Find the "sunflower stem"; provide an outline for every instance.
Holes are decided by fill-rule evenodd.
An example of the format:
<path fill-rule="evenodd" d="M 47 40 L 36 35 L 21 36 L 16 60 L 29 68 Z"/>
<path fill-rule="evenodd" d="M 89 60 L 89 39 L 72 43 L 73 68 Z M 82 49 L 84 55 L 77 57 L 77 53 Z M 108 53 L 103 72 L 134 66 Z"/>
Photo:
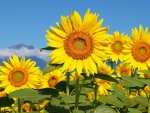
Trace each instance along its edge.
<path fill-rule="evenodd" d="M 75 101 L 75 109 L 78 110 L 79 97 L 79 78 L 77 72 L 76 73 L 76 88 L 75 92 L 76 90 Z"/>
<path fill-rule="evenodd" d="M 109 62 L 111 63 L 111 69 L 113 69 L 114 62 L 113 61 Z"/>
<path fill-rule="evenodd" d="M 69 92 L 70 92 L 69 88 L 70 76 L 70 72 L 67 73 L 67 77 L 66 90 L 66 95 L 69 96 Z"/>
<path fill-rule="evenodd" d="M 21 102 L 20 98 L 17 99 L 18 105 L 18 113 L 21 113 Z"/>
<path fill-rule="evenodd" d="M 150 97 L 148 100 L 148 113 L 150 113 Z"/>
<path fill-rule="evenodd" d="M 97 83 L 95 86 L 94 93 L 95 99 L 94 104 L 94 108 L 98 107 L 97 106 Z"/>

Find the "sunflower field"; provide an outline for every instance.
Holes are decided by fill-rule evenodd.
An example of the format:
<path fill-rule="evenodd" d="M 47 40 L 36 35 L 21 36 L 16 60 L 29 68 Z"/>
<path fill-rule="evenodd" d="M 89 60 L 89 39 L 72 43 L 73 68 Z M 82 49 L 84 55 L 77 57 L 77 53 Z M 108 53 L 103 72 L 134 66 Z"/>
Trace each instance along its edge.
<path fill-rule="evenodd" d="M 47 34 L 45 36 L 48 42 L 47 41 L 46 47 L 41 48 L 40 52 L 47 50 L 51 51 L 48 56 L 50 60 L 45 65 L 44 71 L 39 69 L 41 68 L 36 66 L 36 62 L 31 59 L 27 59 L 24 57 L 19 58 L 16 54 L 9 57 L 7 61 L 2 61 L 2 65 L 0 67 L 0 113 L 22 113 L 26 112 L 33 113 L 150 113 L 150 31 L 148 27 L 144 28 L 140 24 L 138 28 L 132 28 L 131 35 L 125 34 L 115 30 L 113 34 L 108 34 L 109 26 L 102 27 L 103 19 L 98 20 L 99 14 L 93 13 L 92 14 L 88 8 L 83 18 L 81 16 L 77 11 L 72 12 L 67 16 L 60 16 L 61 23 L 56 22 L 56 27 L 50 26 L 50 30 L 46 30 Z"/>

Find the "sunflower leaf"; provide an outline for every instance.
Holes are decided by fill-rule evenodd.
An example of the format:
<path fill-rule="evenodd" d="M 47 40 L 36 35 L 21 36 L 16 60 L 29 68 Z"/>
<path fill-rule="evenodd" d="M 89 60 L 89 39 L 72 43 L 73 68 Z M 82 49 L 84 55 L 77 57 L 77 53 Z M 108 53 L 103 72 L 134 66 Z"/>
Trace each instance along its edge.
<path fill-rule="evenodd" d="M 122 77 L 123 81 L 127 87 L 143 87 L 143 83 L 141 82 L 135 78 L 134 78 L 127 76 L 122 76 L 121 79 Z"/>
<path fill-rule="evenodd" d="M 50 46 L 48 47 L 42 48 L 41 47 L 40 52 L 42 52 L 42 50 L 53 50 L 57 48 L 51 47 Z"/>
<path fill-rule="evenodd" d="M 0 100 L 0 107 L 11 107 L 11 106 L 14 102 L 15 101 L 11 98 L 7 97 L 1 97 Z"/>
<path fill-rule="evenodd" d="M 94 113 L 116 113 L 116 111 L 112 108 L 108 106 L 102 105 L 98 106 L 94 111 Z"/>
<path fill-rule="evenodd" d="M 145 74 L 150 74 L 150 70 L 140 70 L 137 72 L 141 72 Z"/>
<path fill-rule="evenodd" d="M 101 101 L 105 102 L 109 104 L 115 105 L 117 107 L 122 108 L 125 104 L 121 101 L 119 100 L 117 96 L 113 95 L 106 95 L 108 96 L 103 96 L 101 97 Z"/>
<path fill-rule="evenodd" d="M 54 70 L 59 68 L 59 67 L 63 65 L 61 64 L 55 64 L 57 65 L 53 64 L 49 64 L 49 65 L 45 67 L 43 71 L 43 75 L 45 75 L 45 74 L 50 72 Z"/>
<path fill-rule="evenodd" d="M 92 77 L 97 78 L 109 81 L 117 83 L 119 82 L 114 78 L 106 74 L 100 73 L 96 74 Z"/>
<path fill-rule="evenodd" d="M 143 113 L 139 110 L 134 108 L 128 108 L 129 112 L 132 113 Z"/>

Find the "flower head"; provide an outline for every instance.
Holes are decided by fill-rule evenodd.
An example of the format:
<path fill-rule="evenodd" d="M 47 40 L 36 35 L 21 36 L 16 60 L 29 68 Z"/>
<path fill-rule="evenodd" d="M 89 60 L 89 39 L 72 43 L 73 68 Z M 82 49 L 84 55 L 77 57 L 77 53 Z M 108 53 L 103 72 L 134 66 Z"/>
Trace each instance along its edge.
<path fill-rule="evenodd" d="M 57 69 L 56 69 L 48 73 L 47 73 L 44 75 L 43 76 L 41 80 L 41 87 L 44 88 L 54 88 L 58 82 L 59 83 L 61 81 L 65 80 L 66 76 L 63 75 L 61 69 L 61 68 Z"/>
<path fill-rule="evenodd" d="M 4 61 L 3 60 L 3 64 L 4 65 L 0 66 L 1 73 L 0 71 L 0 80 L 2 83 L 1 82 L 0 87 L 6 88 L 5 89 L 4 91 L 7 93 L 9 93 L 16 90 L 24 88 L 35 88 L 35 85 L 39 84 L 38 77 L 40 76 L 38 76 L 40 72 L 40 71 L 39 67 L 35 67 L 36 63 L 35 61 L 31 61 L 31 59 L 25 60 L 25 57 L 23 57 L 19 60 L 18 56 L 14 54 L 12 58 L 10 57 L 8 58 L 8 62 Z"/>
<path fill-rule="evenodd" d="M 109 43 L 110 54 L 109 52 L 111 60 L 117 63 L 119 59 L 122 63 L 124 57 L 123 50 L 124 49 L 123 45 L 124 45 L 127 38 L 130 38 L 126 35 L 123 34 L 125 33 L 119 34 L 118 30 L 117 32 L 116 30 L 111 38 L 110 36 L 110 45 Z"/>
<path fill-rule="evenodd" d="M 87 74 L 91 73 L 92 74 L 97 73 L 97 70 L 96 63 L 101 63 L 102 61 L 107 59 L 107 55 L 105 52 L 105 47 L 108 43 L 107 38 L 111 35 L 107 35 L 108 27 L 101 27 L 103 20 L 98 21 L 99 14 L 94 13 L 90 13 L 90 9 L 88 9 L 85 15 L 83 20 L 77 11 L 74 11 L 74 13 L 70 13 L 70 19 L 69 16 L 61 16 L 61 23 L 63 24 L 56 23 L 57 27 L 58 28 L 55 28 L 51 26 L 51 30 L 47 30 L 47 32 L 46 37 L 49 42 L 47 44 L 48 47 L 52 47 L 55 48 L 48 57 L 51 57 L 51 64 L 62 64 L 63 62 L 63 66 L 62 70 L 64 71 L 68 71 L 69 72 L 75 70 L 76 70 L 79 76 L 83 69 Z"/>
<path fill-rule="evenodd" d="M 145 32 L 141 25 L 140 24 L 139 28 L 139 32 L 137 28 L 132 29 L 132 34 L 131 38 L 128 38 L 127 42 L 124 46 L 124 50 L 123 51 L 125 55 L 125 59 L 124 57 L 125 62 L 132 63 L 130 64 L 134 67 L 132 68 L 144 69 L 148 69 L 149 66 L 150 68 L 150 35 L 148 31 L 148 28 L 145 29 Z"/>
<path fill-rule="evenodd" d="M 112 75 L 114 71 L 114 69 L 111 69 L 111 66 L 109 66 L 104 62 L 105 63 L 97 64 L 98 66 L 97 70 L 98 68 L 98 73 L 104 73 L 102 74 Z"/>
<path fill-rule="evenodd" d="M 126 76 L 131 76 L 131 65 L 126 63 L 120 63 L 116 68 L 116 72 L 118 77 L 121 77 L 121 75 Z"/>

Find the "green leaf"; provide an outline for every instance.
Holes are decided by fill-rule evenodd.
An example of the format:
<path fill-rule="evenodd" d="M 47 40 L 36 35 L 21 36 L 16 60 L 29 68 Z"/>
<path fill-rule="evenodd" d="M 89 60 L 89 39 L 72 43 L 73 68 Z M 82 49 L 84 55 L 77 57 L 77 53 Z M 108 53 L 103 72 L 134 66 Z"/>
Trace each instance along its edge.
<path fill-rule="evenodd" d="M 145 108 L 148 104 L 148 102 L 146 98 L 144 97 L 139 96 L 132 98 L 126 97 L 123 102 L 127 105 L 127 106 L 132 107 L 138 104 L 144 106 Z"/>
<path fill-rule="evenodd" d="M 128 106 L 131 107 L 135 106 L 137 104 L 133 99 L 133 98 L 126 97 L 123 102 Z"/>
<path fill-rule="evenodd" d="M 117 97 L 123 101 L 125 101 L 123 100 L 127 97 L 125 95 L 126 89 L 120 89 L 116 88 L 115 90 L 114 88 L 114 94 L 113 95 Z"/>
<path fill-rule="evenodd" d="M 128 108 L 129 113 L 142 113 L 140 110 L 133 108 Z"/>
<path fill-rule="evenodd" d="M 86 87 L 83 86 L 80 93 L 83 94 L 88 94 L 86 93 L 91 92 L 95 90 L 93 88 L 89 88 L 85 86 Z"/>
<path fill-rule="evenodd" d="M 136 79 L 129 76 L 123 76 L 121 77 L 123 81 L 127 87 L 143 87 L 143 84 L 139 81 Z"/>
<path fill-rule="evenodd" d="M 51 103 L 47 103 L 49 104 L 46 104 L 45 109 L 48 113 L 71 113 L 67 110 L 69 109 L 64 108 L 64 104 L 62 107 L 62 105 L 58 106 L 52 105 Z"/>
<path fill-rule="evenodd" d="M 80 110 L 73 110 L 73 113 L 86 113 L 84 111 Z"/>
<path fill-rule="evenodd" d="M 60 93 L 59 92 L 57 89 L 49 88 L 45 88 L 41 89 L 37 89 L 35 90 L 39 93 L 37 94 L 45 95 L 49 95 L 56 96 Z"/>
<path fill-rule="evenodd" d="M 97 78 L 109 81 L 117 83 L 119 82 L 114 78 L 106 74 L 100 73 L 96 74 L 92 77 Z"/>
<path fill-rule="evenodd" d="M 101 98 L 101 101 L 105 102 L 109 104 L 114 105 L 117 107 L 122 108 L 125 104 L 121 101 L 114 95 L 110 95 L 106 96 L 102 96 Z"/>
<path fill-rule="evenodd" d="M 11 98 L 7 97 L 1 97 L 0 100 L 0 107 L 11 107 L 14 102 L 15 101 Z"/>
<path fill-rule="evenodd" d="M 50 93 L 45 93 L 44 91 L 44 94 L 41 90 L 43 89 L 39 90 L 41 89 L 37 90 L 36 90 L 29 88 L 25 88 L 27 89 L 23 89 L 17 90 L 9 94 L 10 97 L 15 98 L 23 98 L 27 101 L 32 101 L 34 103 L 38 103 L 38 101 L 43 99 L 46 98 L 50 98 L 50 97 L 54 92 L 54 90 L 53 90 L 49 92 L 49 91 L 50 90 L 46 91 Z"/>
<path fill-rule="evenodd" d="M 140 70 L 137 72 L 140 72 L 146 74 L 150 74 L 150 70 Z"/>
<path fill-rule="evenodd" d="M 108 106 L 102 105 L 98 106 L 94 111 L 94 113 L 116 113 L 116 111 L 112 108 Z"/>
<path fill-rule="evenodd" d="M 15 98 L 22 98 L 31 97 L 40 96 L 37 91 L 30 88 L 25 88 L 27 89 L 23 89 L 17 90 L 9 94 L 10 97 Z"/>
<path fill-rule="evenodd" d="M 141 109 L 143 109 L 148 106 L 148 101 L 146 97 L 140 96 L 138 96 L 132 99 L 136 102 L 135 103 L 139 104 L 138 108 Z"/>
<path fill-rule="evenodd" d="M 56 48 L 48 46 L 49 47 L 42 48 L 41 47 L 40 52 L 42 52 L 42 50 L 52 50 L 56 49 Z"/>
<path fill-rule="evenodd" d="M 146 85 L 150 85 L 150 79 L 148 78 L 134 78 L 137 80 L 141 82 L 142 84 L 143 82 L 143 87 L 146 83 Z"/>
<path fill-rule="evenodd" d="M 62 101 L 63 101 L 68 104 L 75 103 L 75 96 L 70 96 L 62 95 Z M 86 102 L 84 97 L 86 97 L 81 95 L 80 94 L 79 101 L 80 102 Z"/>
<path fill-rule="evenodd" d="M 45 75 L 45 74 L 50 72 L 56 69 L 57 69 L 63 65 L 61 64 L 55 64 L 57 65 L 53 64 L 49 64 L 49 65 L 45 67 L 43 71 L 43 75 Z"/>
<path fill-rule="evenodd" d="M 59 106 L 61 101 L 61 100 L 54 98 L 50 100 L 50 102 L 52 105 Z"/>
<path fill-rule="evenodd" d="M 65 94 L 62 98 L 62 100 L 66 103 L 75 103 L 75 96 L 65 96 Z"/>

